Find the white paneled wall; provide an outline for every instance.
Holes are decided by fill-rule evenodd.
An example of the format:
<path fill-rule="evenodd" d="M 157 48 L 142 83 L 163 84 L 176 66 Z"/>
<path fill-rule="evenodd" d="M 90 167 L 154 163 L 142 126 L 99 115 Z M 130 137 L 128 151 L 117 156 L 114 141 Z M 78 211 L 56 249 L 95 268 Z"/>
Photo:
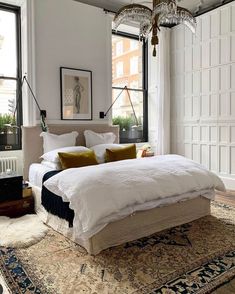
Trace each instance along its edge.
<path fill-rule="evenodd" d="M 171 100 L 171 152 L 184 155 L 196 161 L 201 163 L 224 178 L 229 187 L 235 189 L 235 3 L 232 2 L 197 18 L 197 30 L 195 36 L 186 27 L 178 26 L 172 29 L 171 42 L 172 49 L 171 64 L 171 87 L 172 91 Z"/>

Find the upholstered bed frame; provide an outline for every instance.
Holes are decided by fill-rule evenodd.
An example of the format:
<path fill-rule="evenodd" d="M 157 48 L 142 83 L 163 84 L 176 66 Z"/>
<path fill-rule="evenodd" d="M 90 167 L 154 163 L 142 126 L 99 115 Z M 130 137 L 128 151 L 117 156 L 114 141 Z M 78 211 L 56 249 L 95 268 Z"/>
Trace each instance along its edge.
<path fill-rule="evenodd" d="M 189 222 L 210 214 L 210 200 L 204 197 L 200 196 L 194 199 L 188 200 L 162 207 L 155 208 L 150 210 L 141 211 L 117 221 L 110 223 L 102 230 L 92 237 L 86 240 L 78 240 L 73 229 L 68 227 L 68 223 L 45 211 L 41 204 L 41 188 L 32 186 L 35 199 L 35 209 L 40 218 L 47 224 L 57 231 L 81 245 L 91 254 L 97 254 L 104 249 L 147 236 L 159 231 Z M 22 134 L 23 155 L 24 167 L 24 179 L 28 179 L 28 172 L 30 164 L 40 161 L 39 157 L 43 154 L 42 142 L 42 138 L 38 136 L 41 132 L 41 128 L 37 126 L 35 127 L 22 127 Z M 117 126 L 111 126 L 103 125 L 49 125 L 50 133 L 59 134 L 67 133 L 76 130 L 79 134 L 77 141 L 77 145 L 85 145 L 85 140 L 83 134 L 84 130 L 92 130 L 96 132 L 112 132 L 116 134 L 116 143 L 119 143 L 119 130 Z"/>
<path fill-rule="evenodd" d="M 24 127 L 23 125 L 22 130 L 22 139 L 23 161 L 23 175 L 25 180 L 28 180 L 28 176 L 29 166 L 33 163 L 40 163 L 41 161 L 40 157 L 43 153 L 43 142 L 42 137 L 39 136 L 42 131 L 40 126 Z M 80 134 L 77 138 L 76 145 L 81 146 L 85 146 L 85 142 L 84 131 L 87 130 L 91 130 L 98 133 L 107 132 L 113 132 L 116 136 L 115 143 L 119 143 L 119 126 L 111 126 L 102 124 L 86 125 L 88 124 L 76 125 L 61 125 L 49 125 L 49 132 L 58 135 L 71 132 L 76 131 Z"/>

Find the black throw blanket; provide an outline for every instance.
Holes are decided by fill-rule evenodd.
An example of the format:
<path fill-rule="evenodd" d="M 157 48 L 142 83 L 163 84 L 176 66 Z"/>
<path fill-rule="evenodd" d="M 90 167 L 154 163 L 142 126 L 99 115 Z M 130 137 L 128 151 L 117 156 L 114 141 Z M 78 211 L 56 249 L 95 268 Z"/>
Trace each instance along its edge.
<path fill-rule="evenodd" d="M 63 202 L 62 198 L 51 192 L 43 185 L 42 188 L 41 203 L 46 210 L 50 213 L 68 221 L 69 225 L 69 227 L 73 227 L 74 212 L 73 210 L 69 208 L 69 203 L 67 202 Z M 61 171 L 51 171 L 46 173 L 43 177 L 43 183 L 48 179 L 53 176 L 60 172 Z"/>

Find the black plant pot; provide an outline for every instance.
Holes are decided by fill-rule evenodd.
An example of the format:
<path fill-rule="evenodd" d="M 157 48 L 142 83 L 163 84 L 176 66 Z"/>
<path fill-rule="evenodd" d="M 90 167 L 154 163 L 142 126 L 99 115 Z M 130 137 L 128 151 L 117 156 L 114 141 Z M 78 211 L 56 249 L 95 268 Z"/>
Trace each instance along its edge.
<path fill-rule="evenodd" d="M 18 135 L 13 133 L 12 134 L 4 133 L 2 134 L 0 134 L 0 145 L 13 145 L 18 144 Z"/>
<path fill-rule="evenodd" d="M 143 136 L 142 130 L 137 129 L 134 129 L 130 130 L 120 130 L 120 142 L 123 143 L 133 142 L 133 143 L 137 142 L 141 142 L 141 140 Z"/>
<path fill-rule="evenodd" d="M 129 137 L 129 131 L 127 130 L 120 130 L 120 139 L 128 139 Z"/>

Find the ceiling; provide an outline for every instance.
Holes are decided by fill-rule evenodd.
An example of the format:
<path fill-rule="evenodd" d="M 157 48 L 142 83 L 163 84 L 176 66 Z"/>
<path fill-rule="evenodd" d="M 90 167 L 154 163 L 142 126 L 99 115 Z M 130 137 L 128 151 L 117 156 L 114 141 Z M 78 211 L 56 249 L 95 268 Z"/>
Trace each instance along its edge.
<path fill-rule="evenodd" d="M 122 7 L 128 4 L 135 3 L 142 4 L 148 6 L 152 9 L 152 1 L 150 0 L 73 0 L 80 2 L 107 9 L 108 10 L 116 12 L 117 11 Z M 189 10 L 193 13 L 197 13 L 199 11 L 203 11 L 211 7 L 213 7 L 228 1 L 220 0 L 178 0 L 179 5 Z"/>

